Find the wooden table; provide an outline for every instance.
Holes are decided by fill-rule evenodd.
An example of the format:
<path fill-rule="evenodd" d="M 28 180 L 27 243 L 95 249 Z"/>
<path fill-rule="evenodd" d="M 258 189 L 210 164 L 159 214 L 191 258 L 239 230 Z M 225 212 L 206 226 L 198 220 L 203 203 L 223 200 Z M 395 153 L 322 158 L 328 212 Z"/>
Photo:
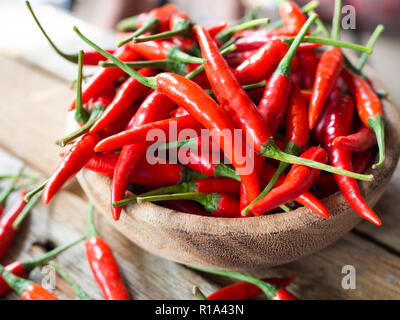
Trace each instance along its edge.
<path fill-rule="evenodd" d="M 22 161 L 31 170 L 46 176 L 50 173 L 58 157 L 60 150 L 54 143 L 55 138 L 62 136 L 66 108 L 73 96 L 66 80 L 75 69 L 55 56 L 36 32 L 31 20 L 21 8 L 10 4 L 1 4 L 0 28 L 9 20 L 19 18 L 22 26 L 29 26 L 28 48 L 21 44 L 25 40 L 11 41 L 11 35 L 0 43 L 0 68 L 1 72 L 0 99 L 0 173 L 16 169 Z M 303 299 L 400 299 L 400 245 L 398 229 L 400 217 L 397 213 L 400 188 L 400 171 L 397 170 L 394 177 L 382 199 L 375 208 L 382 219 L 383 226 L 379 228 L 365 222 L 333 245 L 317 253 L 286 265 L 265 270 L 260 276 L 287 276 L 295 273 L 298 277 L 289 290 Z M 135 246 L 97 215 L 97 223 L 100 232 L 113 248 L 126 282 L 134 299 L 191 299 L 191 288 L 195 283 L 207 294 L 230 281 L 226 279 L 197 273 L 185 267 L 152 255 Z M 5 264 L 16 259 L 32 259 L 50 248 L 70 242 L 84 234 L 86 226 L 85 219 L 88 201 L 74 180 L 47 207 L 40 205 L 34 209 L 18 236 L 9 255 L 0 262 Z M 80 244 L 57 259 L 93 298 L 102 299 L 101 294 L 93 279 L 84 255 L 84 245 Z M 63 26 L 60 31 L 71 48 L 79 48 L 79 43 L 70 30 L 71 18 L 54 10 L 51 17 L 44 15 L 42 20 L 49 22 L 47 29 L 52 30 L 50 20 Z M 356 270 L 356 289 L 344 290 L 341 285 L 343 277 L 342 267 L 351 264 Z M 63 298 L 70 299 L 74 297 L 70 285 L 57 277 L 55 293 Z M 37 270 L 30 277 L 36 281 L 41 281 L 45 271 Z M 16 299 L 16 294 L 10 293 L 3 298 Z M 44 68 L 57 71 L 57 75 L 44 70 Z M 87 27 L 89 36 L 95 29 Z M 51 9 L 45 8 L 37 11 L 42 13 Z M 98 30 L 96 38 L 102 38 Z"/>

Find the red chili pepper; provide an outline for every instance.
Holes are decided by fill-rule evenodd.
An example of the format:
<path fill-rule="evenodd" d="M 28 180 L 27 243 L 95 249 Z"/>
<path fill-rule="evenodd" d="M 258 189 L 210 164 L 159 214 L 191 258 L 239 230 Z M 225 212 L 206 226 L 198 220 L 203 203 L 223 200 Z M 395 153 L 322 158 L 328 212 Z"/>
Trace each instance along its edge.
<path fill-rule="evenodd" d="M 343 54 L 341 50 L 337 48 L 333 48 L 325 51 L 322 55 L 318 64 L 316 72 L 311 100 L 309 107 L 309 128 L 313 129 L 322 111 L 326 101 L 334 87 L 342 69 L 343 63 Z"/>
<path fill-rule="evenodd" d="M 325 145 L 329 153 L 330 161 L 334 166 L 348 170 L 353 170 L 352 157 L 351 152 L 341 148 L 333 146 L 333 140 L 339 136 L 341 136 L 349 134 L 353 120 L 354 108 L 353 100 L 348 95 L 343 95 L 339 97 L 337 103 L 333 102 L 334 106 L 327 119 L 325 130 Z M 355 180 L 351 178 L 338 175 L 334 175 L 335 179 L 338 186 L 348 203 L 359 215 L 377 225 L 381 225 L 381 221 L 379 219 L 362 197 L 357 184 Z"/>
<path fill-rule="evenodd" d="M 215 292 L 207 297 L 207 300 L 248 300 L 262 294 L 262 290 L 258 287 L 250 283 L 246 282 L 240 282 L 225 287 Z M 295 276 L 294 275 L 288 278 L 267 278 L 262 280 L 266 282 L 281 287 L 285 287 L 290 285 L 294 281 Z"/>
<path fill-rule="evenodd" d="M 53 197 L 65 183 L 79 172 L 94 154 L 94 147 L 100 140 L 100 136 L 96 133 L 94 134 L 86 134 L 79 139 L 65 154 L 61 160 L 57 165 L 56 169 L 48 180 L 44 188 L 42 196 L 42 200 L 44 204 L 48 204 Z"/>
<path fill-rule="evenodd" d="M 273 300 L 299 300 L 298 298 L 291 293 L 286 290 L 287 289 L 282 288 L 277 291 L 276 294 L 272 299 Z"/>
<path fill-rule="evenodd" d="M 0 259 L 4 257 L 12 243 L 15 237 L 17 230 L 13 228 L 13 224 L 19 215 L 26 205 L 26 202 L 24 201 L 24 197 L 27 193 L 26 190 L 21 190 L 18 198 L 11 209 L 2 216 L 0 222 Z"/>
<path fill-rule="evenodd" d="M 141 143 L 148 140 L 147 139 L 148 134 L 152 132 L 164 133 L 166 141 L 172 141 L 173 137 L 178 137 L 180 131 L 186 129 L 193 129 L 195 132 L 200 133 L 203 127 L 190 115 L 179 117 L 171 118 L 150 123 L 139 126 L 137 126 L 106 138 L 98 143 L 95 149 L 96 152 L 114 150 L 127 145 Z"/>
<path fill-rule="evenodd" d="M 112 188 L 112 194 L 111 199 L 112 203 L 122 200 L 124 198 L 125 192 L 133 172 L 134 172 L 135 168 L 151 143 L 140 143 L 142 144 L 128 145 L 123 147 L 114 172 Z M 174 103 L 166 96 L 154 90 L 144 101 L 141 105 L 128 126 L 128 128 L 134 128 L 134 127 L 166 118 L 174 107 Z M 114 219 L 118 220 L 120 216 L 122 208 L 113 208 L 112 211 Z"/>
<path fill-rule="evenodd" d="M 83 240 L 83 237 L 71 243 L 54 249 L 48 252 L 39 258 L 34 260 L 21 262 L 19 261 L 15 261 L 11 263 L 4 267 L 6 271 L 11 273 L 22 278 L 27 278 L 30 273 L 36 268 L 44 264 L 53 259 L 60 254 L 70 248 L 77 244 Z M 11 290 L 10 286 L 7 283 L 0 275 L 0 296 Z"/>
<path fill-rule="evenodd" d="M 263 198 L 251 206 L 251 211 L 256 215 L 261 215 L 270 210 L 282 204 L 290 202 L 309 190 L 314 183 L 321 171 L 318 170 L 299 165 L 294 165 L 281 185 L 273 189 Z M 328 163 L 328 158 L 324 149 L 317 147 L 312 147 L 303 153 L 301 157 L 308 159 L 310 159 L 324 163 Z"/>
<path fill-rule="evenodd" d="M 385 127 L 382 105 L 375 91 L 366 80 L 345 68 L 342 73 L 342 76 L 349 89 L 355 97 L 357 111 L 360 118 L 364 125 L 374 131 L 377 139 L 379 150 L 379 159 L 378 163 L 374 164 L 372 168 L 376 168 L 380 166 L 384 163 L 385 153 L 384 131 Z"/>
<path fill-rule="evenodd" d="M 90 99 L 101 94 L 103 90 L 107 88 L 110 84 L 116 81 L 117 79 L 125 74 L 121 69 L 117 68 L 104 68 L 97 73 L 93 76 L 92 76 L 90 81 L 82 92 L 82 102 L 83 104 L 87 103 Z M 140 56 L 133 50 L 128 46 L 123 46 L 115 51 L 114 56 L 123 61 L 132 61 L 139 60 Z M 69 108 L 69 111 L 74 110 L 76 101 L 75 99 Z"/>
<path fill-rule="evenodd" d="M 301 29 L 305 23 L 306 23 L 307 19 L 302 10 L 294 1 L 286 1 L 280 5 L 279 11 L 283 24 L 284 28 L 286 32 L 291 33 L 297 34 Z"/>
<path fill-rule="evenodd" d="M 366 127 L 362 124 L 358 132 L 347 136 L 338 137 L 333 141 L 333 145 L 347 150 L 352 151 L 362 152 L 367 150 L 375 146 L 377 142 L 376 137 L 373 131 Z"/>
<path fill-rule="evenodd" d="M 225 59 L 230 67 L 232 68 L 236 68 L 253 55 L 258 51 L 256 50 L 247 50 L 249 51 L 237 52 L 235 51 L 225 55 Z"/>
<path fill-rule="evenodd" d="M 97 120 L 90 130 L 91 133 L 93 133 L 103 129 L 107 126 L 111 124 L 125 114 L 128 108 L 131 108 L 134 103 L 145 94 L 149 91 L 149 89 L 130 76 L 120 87 L 117 92 L 113 100 L 103 113 L 101 117 Z M 154 70 L 145 68 L 138 71 L 141 75 L 146 76 L 151 76 L 155 74 Z"/>
<path fill-rule="evenodd" d="M 161 195 L 149 196 L 144 197 L 140 196 L 135 197 L 133 201 L 142 202 L 153 202 L 173 200 L 192 200 L 197 202 L 201 204 L 211 215 L 215 217 L 228 218 L 236 218 L 240 217 L 239 200 L 236 199 L 227 194 L 223 193 L 208 193 L 189 192 L 185 193 L 181 193 Z M 113 204 L 114 206 L 125 205 L 127 199 Z"/>
<path fill-rule="evenodd" d="M 370 149 L 362 152 L 356 153 L 353 157 L 353 165 L 354 171 L 360 173 L 364 173 L 371 165 L 376 155 L 376 148 L 372 148 Z"/>
<path fill-rule="evenodd" d="M 94 218 L 93 213 L 94 209 L 92 203 L 89 208 L 88 217 L 89 230 L 88 231 L 88 238 L 86 241 L 86 254 L 89 265 L 92 271 L 93 275 L 101 290 L 105 299 L 108 300 L 129 300 L 130 298 L 128 292 L 123 283 L 117 263 L 109 246 L 104 239 L 100 237 L 94 224 Z"/>
<path fill-rule="evenodd" d="M 300 70 L 302 82 L 303 85 L 302 88 L 307 89 L 312 89 L 314 84 L 314 81 L 318 63 L 318 59 L 313 48 L 309 50 L 302 50 L 297 53 L 298 58 L 300 65 Z"/>
<path fill-rule="evenodd" d="M 276 69 L 280 61 L 284 56 L 289 48 L 288 45 L 280 40 L 276 39 L 268 42 L 247 59 L 234 70 L 234 73 L 238 80 L 241 84 L 245 84 L 254 83 L 263 79 L 269 75 L 272 71 Z"/>
<path fill-rule="evenodd" d="M 0 275 L 7 283 L 21 298 L 21 300 L 59 300 L 59 299 L 41 286 L 33 282 L 17 276 L 9 272 L 0 264 Z"/>

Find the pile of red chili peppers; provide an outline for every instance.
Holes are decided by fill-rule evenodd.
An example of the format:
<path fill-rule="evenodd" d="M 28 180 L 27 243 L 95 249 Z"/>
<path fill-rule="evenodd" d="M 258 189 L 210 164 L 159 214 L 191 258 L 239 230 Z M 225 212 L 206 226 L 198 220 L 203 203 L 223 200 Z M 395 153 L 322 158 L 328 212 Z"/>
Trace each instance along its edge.
<path fill-rule="evenodd" d="M 384 164 L 384 117 L 380 98 L 371 80 L 361 71 L 384 27 L 379 24 L 366 46 L 339 41 L 342 0 L 336 0 L 331 32 L 313 11 L 318 4 L 313 1 L 301 8 L 293 1 L 278 0 L 281 21 L 272 23 L 267 19 L 244 18 L 236 25 L 230 27 L 224 22 L 205 27 L 195 23 L 185 12 L 170 4 L 122 21 L 118 25 L 118 48 L 105 50 L 94 43 L 74 27 L 76 34 L 95 50 L 70 54 L 62 52 L 47 35 L 28 2 L 28 7 L 35 21 L 51 45 L 61 56 L 78 65 L 75 99 L 67 109 L 74 114 L 79 129 L 56 141 L 62 147 L 67 147 L 51 176 L 29 194 L 27 199 L 41 194 L 44 203 L 48 204 L 66 182 L 84 168 L 112 178 L 111 208 L 114 219 L 119 220 L 124 205 L 139 202 L 153 202 L 183 212 L 213 217 L 234 218 L 266 215 L 292 210 L 302 204 L 326 220 L 330 212 L 323 202 L 323 198 L 339 190 L 356 213 L 378 226 L 381 221 L 362 197 L 356 180 L 372 181 L 373 175 L 363 173 L 372 166 L 373 170 Z M 226 271 L 225 275 L 246 281 L 211 295 L 209 299 L 249 298 L 263 291 L 268 298 L 291 298 L 284 288 L 289 282 L 272 280 L 268 283 L 251 277 Z M 92 253 L 98 247 L 105 251 L 109 261 L 113 261 L 111 252 L 92 227 L 91 237 L 86 245 L 90 265 L 97 281 L 111 275 L 114 282 L 112 289 L 103 284 L 99 285 L 106 298 L 130 298 L 120 279 L 116 264 L 106 270 Z M 154 142 L 147 139 L 155 130 L 165 135 L 153 157 L 148 156 L 148 150 L 154 147 Z M 82 86 L 83 66 L 99 64 L 101 68 Z M 342 47 L 363 52 L 356 66 L 343 54 Z M 187 161 L 173 162 L 171 150 L 184 155 Z M 241 130 L 240 144 L 232 139 L 236 130 Z M 195 134 L 179 138 L 186 129 Z M 378 153 L 377 164 L 370 164 Z M 128 190 L 136 195 L 127 198 Z M 196 296 L 202 296 L 201 291 L 196 289 Z"/>

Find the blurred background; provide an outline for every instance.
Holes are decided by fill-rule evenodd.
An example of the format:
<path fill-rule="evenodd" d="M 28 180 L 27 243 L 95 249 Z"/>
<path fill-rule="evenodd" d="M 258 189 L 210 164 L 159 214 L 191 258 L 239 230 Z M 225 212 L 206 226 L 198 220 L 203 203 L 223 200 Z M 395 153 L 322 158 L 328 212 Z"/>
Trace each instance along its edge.
<path fill-rule="evenodd" d="M 248 8 L 258 7 L 260 17 L 269 17 L 273 21 L 279 18 L 276 2 L 271 0 L 147 0 L 31 0 L 32 5 L 43 12 L 40 17 L 46 28 L 58 40 L 63 36 L 63 48 L 68 48 L 72 51 L 76 50 L 76 40 L 71 30 L 71 25 L 76 23 L 80 26 L 85 26 L 87 30 L 93 30 L 98 37 L 93 38 L 106 46 L 115 45 L 115 35 L 111 31 L 118 21 L 126 17 L 138 14 L 169 2 L 176 4 L 181 9 L 189 13 L 193 20 L 206 25 L 218 21 L 224 21 L 232 22 L 240 18 Z M 400 69 L 400 40 L 399 36 L 400 28 L 400 0 L 343 0 L 343 5 L 354 5 L 356 16 L 356 30 L 342 30 L 342 36 L 343 40 L 365 44 L 370 34 L 378 23 L 384 24 L 386 29 L 369 61 L 378 71 L 381 78 L 385 79 L 388 86 L 396 101 L 400 103 L 400 90 L 397 90 L 397 75 L 394 71 Z M 36 63 L 38 59 L 46 60 L 46 69 L 51 62 L 52 54 L 36 28 L 23 5 L 24 0 L 0 0 L 0 26 L 3 34 L 0 38 L 0 49 L 13 49 L 29 60 L 34 53 Z M 319 0 L 320 4 L 317 11 L 328 25 L 332 17 L 334 0 Z M 58 58 L 54 63 L 54 69 L 57 74 L 57 66 L 61 63 Z M 300 5 L 304 5 L 309 0 L 296 0 Z M 25 42 L 20 41 L 21 36 L 25 36 Z M 69 73 L 67 65 L 63 72 Z M 26 41 L 33 45 L 28 47 Z M 103 30 L 100 34 L 97 30 Z M 44 51 L 47 54 L 42 57 Z M 26 39 L 28 34 L 30 39 Z"/>

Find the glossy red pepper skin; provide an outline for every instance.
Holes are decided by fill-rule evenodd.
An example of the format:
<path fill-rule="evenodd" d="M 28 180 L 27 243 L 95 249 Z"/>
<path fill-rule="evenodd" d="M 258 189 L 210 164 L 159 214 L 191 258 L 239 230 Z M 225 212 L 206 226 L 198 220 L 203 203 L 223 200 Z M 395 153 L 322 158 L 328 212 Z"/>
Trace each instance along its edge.
<path fill-rule="evenodd" d="M 21 300 L 60 300 L 56 296 L 52 294 L 41 286 L 35 283 L 31 283 L 31 284 L 27 286 L 21 296 Z"/>
<path fill-rule="evenodd" d="M 140 160 L 143 156 L 151 143 L 146 142 L 144 143 L 124 146 L 119 156 L 117 164 L 114 173 L 112 187 L 111 204 L 121 200 L 124 198 L 126 189 L 133 173 Z M 128 128 L 133 128 L 137 126 L 167 118 L 174 107 L 174 103 L 166 96 L 156 91 L 154 91 L 144 100 L 128 126 Z M 118 220 L 122 211 L 122 207 L 115 208 L 111 205 L 114 219 Z"/>
<path fill-rule="evenodd" d="M 290 97 L 289 99 L 286 117 L 286 140 L 290 142 L 294 143 L 301 148 L 305 148 L 309 140 L 309 130 L 307 120 L 308 120 L 307 113 L 306 103 L 304 98 L 298 86 L 292 85 Z"/>
<path fill-rule="evenodd" d="M 261 114 L 266 121 L 268 126 L 270 129 L 272 134 L 276 133 L 279 127 L 285 113 L 286 113 L 291 87 L 291 82 L 290 78 L 286 76 L 279 73 L 274 73 L 269 80 L 266 87 L 262 98 L 258 106 L 259 113 Z"/>
<path fill-rule="evenodd" d="M 235 51 L 225 55 L 225 58 L 227 62 L 231 68 L 236 68 L 248 59 L 253 55 L 255 54 L 257 50 L 247 50 L 249 51 L 237 52 Z"/>
<path fill-rule="evenodd" d="M 353 171 L 352 157 L 352 153 L 341 148 L 333 146 L 334 139 L 339 136 L 348 135 L 350 132 L 352 124 L 354 111 L 354 104 L 352 98 L 346 95 L 342 95 L 338 99 L 334 106 L 327 119 L 325 131 L 325 146 L 329 154 L 330 162 L 335 166 L 344 169 Z M 341 192 L 352 209 L 358 213 L 362 217 L 379 226 L 382 223 L 373 211 L 361 196 L 357 183 L 354 179 L 340 175 L 334 175 L 335 180 Z"/>
<path fill-rule="evenodd" d="M 233 134 L 234 126 L 230 118 L 207 93 L 202 88 L 192 81 L 175 74 L 168 73 L 164 73 L 157 76 L 157 88 L 160 92 L 165 94 L 175 101 L 178 105 L 183 107 L 199 122 L 212 133 L 216 142 L 221 148 L 238 171 L 246 165 L 237 160 L 241 159 L 242 149 L 239 150 L 234 144 L 232 139 L 228 138 Z M 241 174 L 241 180 L 252 190 L 255 188 L 249 184 L 253 183 L 253 176 Z"/>
<path fill-rule="evenodd" d="M 174 138 L 178 138 L 180 132 L 185 129 L 193 129 L 195 132 L 200 133 L 203 126 L 196 121 L 191 115 L 187 115 L 180 117 L 167 119 L 131 128 L 104 139 L 97 144 L 95 150 L 96 152 L 114 150 L 127 145 L 141 143 L 148 140 L 147 139 L 148 134 L 152 131 L 158 130 L 157 132 L 164 133 L 167 142 Z"/>
<path fill-rule="evenodd" d="M 238 81 L 242 84 L 246 84 L 255 83 L 263 79 L 275 70 L 279 63 L 286 53 L 288 49 L 288 45 L 279 39 L 275 39 L 268 42 L 242 63 L 233 71 Z"/>
<path fill-rule="evenodd" d="M 103 129 L 111 124 L 116 121 L 125 114 L 128 109 L 131 108 L 134 103 L 148 92 L 149 92 L 149 89 L 141 84 L 136 80 L 130 77 L 119 87 L 119 88 L 113 100 L 103 113 L 99 119 L 95 122 L 90 130 L 90 133 L 94 133 Z M 138 71 L 140 75 L 147 76 L 152 76 L 156 73 L 151 69 L 146 68 Z"/>
<path fill-rule="evenodd" d="M 353 134 L 345 136 L 338 137 L 333 141 L 333 145 L 350 151 L 362 152 L 367 150 L 375 146 L 377 142 L 376 137 L 373 131 L 361 124 L 359 131 Z"/>
<path fill-rule="evenodd" d="M 104 61 L 105 59 L 103 55 L 96 51 L 85 51 L 83 57 L 83 65 L 90 65 L 97 66 L 100 61 Z M 106 51 L 112 54 L 114 54 L 116 50 L 114 49 L 108 49 Z"/>
<path fill-rule="evenodd" d="M 122 280 L 117 263 L 109 246 L 101 237 L 95 236 L 88 239 L 85 244 L 87 259 L 93 274 L 96 280 L 99 285 L 105 299 L 108 300 L 131 300 Z"/>
<path fill-rule="evenodd" d="M 87 86 L 83 89 L 82 94 L 82 102 L 83 104 L 87 103 L 90 99 L 100 94 L 108 86 L 126 73 L 118 68 L 104 68 L 93 76 Z M 129 46 L 125 45 L 115 51 L 114 55 L 124 62 L 131 61 L 139 60 L 140 56 L 133 50 Z M 74 100 L 69 109 L 69 111 L 75 109 L 76 100 Z"/>
<path fill-rule="evenodd" d="M 1 218 L 0 223 L 0 259 L 2 259 L 8 251 L 15 237 L 18 230 L 13 228 L 13 224 L 16 219 L 23 209 L 27 203 L 24 201 L 24 197 L 26 194 L 26 190 L 21 190 L 17 200 L 16 200 L 15 204 L 11 207 L 9 211 L 4 214 Z"/>
<path fill-rule="evenodd" d="M 334 88 L 343 66 L 343 54 L 339 48 L 333 48 L 325 51 L 322 55 L 318 64 L 316 72 L 311 100 L 309 108 L 309 126 L 310 130 L 313 129 L 318 119 L 331 92 Z"/>
<path fill-rule="evenodd" d="M 220 198 L 218 202 L 218 208 L 215 210 L 211 211 L 211 215 L 214 217 L 229 218 L 237 218 L 241 217 L 240 210 L 239 200 L 236 199 L 227 194 L 223 193 L 219 193 L 217 194 L 221 197 Z"/>
<path fill-rule="evenodd" d="M 161 40 L 157 41 L 152 41 L 140 43 L 134 43 L 129 44 L 135 51 L 145 58 L 149 60 L 165 60 L 169 58 L 167 56 L 170 49 L 174 44 L 167 40 Z"/>
<path fill-rule="evenodd" d="M 298 298 L 291 293 L 286 290 L 285 288 L 282 288 L 277 291 L 275 296 L 271 299 L 274 300 L 299 300 Z"/>
<path fill-rule="evenodd" d="M 319 176 L 320 172 L 319 170 L 313 169 L 300 165 L 293 165 L 282 184 L 272 190 L 263 198 L 251 206 L 251 211 L 256 215 L 261 215 L 270 210 L 296 199 L 298 197 L 309 190 Z M 324 163 L 328 162 L 327 152 L 324 149 L 317 147 L 312 147 L 302 154 L 301 157 Z"/>
<path fill-rule="evenodd" d="M 173 14 L 177 12 L 179 10 L 178 9 L 175 5 L 171 4 L 167 4 L 161 7 L 157 8 L 156 8 L 146 13 L 143 13 L 138 16 L 136 23 L 138 28 L 141 28 L 150 18 L 154 18 L 157 19 L 158 23 L 158 27 L 154 29 L 158 31 L 167 31 L 169 28 L 170 20 Z"/>
<path fill-rule="evenodd" d="M 96 134 L 85 134 L 68 150 L 60 161 L 59 161 L 55 170 L 49 179 L 44 188 L 42 196 L 42 200 L 44 204 L 48 204 L 53 197 L 65 183 L 79 172 L 94 154 L 94 147 L 100 140 L 100 135 Z"/>
<path fill-rule="evenodd" d="M 306 23 L 307 19 L 300 7 L 293 1 L 286 1 L 280 6 L 279 11 L 283 24 L 285 32 L 297 34 L 301 30 L 302 26 Z"/>
<path fill-rule="evenodd" d="M 9 272 L 22 278 L 27 278 L 28 275 L 26 273 L 24 267 L 22 263 L 18 261 L 16 261 L 4 267 Z M 0 296 L 12 290 L 5 280 L 0 276 Z"/>
<path fill-rule="evenodd" d="M 215 292 L 207 297 L 207 300 L 248 300 L 262 294 L 262 290 L 258 287 L 250 283 L 244 282 L 239 282 L 234 284 L 227 286 Z M 282 287 L 288 286 L 294 281 L 294 276 L 287 278 L 267 278 L 262 280 L 265 282 Z"/>
<path fill-rule="evenodd" d="M 195 181 L 196 187 L 195 191 L 201 193 L 211 193 L 222 192 L 230 195 L 234 197 L 238 197 L 240 193 L 240 183 L 235 180 L 230 178 L 220 177 L 221 178 L 201 179 Z"/>

